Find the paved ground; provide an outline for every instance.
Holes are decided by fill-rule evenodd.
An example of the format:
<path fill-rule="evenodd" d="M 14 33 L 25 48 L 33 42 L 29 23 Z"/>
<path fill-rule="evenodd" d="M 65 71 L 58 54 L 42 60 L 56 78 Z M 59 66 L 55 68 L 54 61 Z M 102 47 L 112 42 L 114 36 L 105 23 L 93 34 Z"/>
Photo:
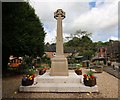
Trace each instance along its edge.
<path fill-rule="evenodd" d="M 106 68 L 105 66 L 104 71 L 120 79 L 120 73 L 118 69 L 115 69 L 115 70 L 110 66 L 107 67 Z"/>
<path fill-rule="evenodd" d="M 86 93 L 19 93 L 18 91 L 18 87 L 19 87 L 21 83 L 21 79 L 22 77 L 21 75 L 17 76 L 16 76 L 5 78 L 2 79 L 2 98 L 118 98 L 118 91 L 119 91 L 118 88 L 118 80 L 119 82 L 118 78 L 115 77 L 105 72 L 102 73 L 95 73 L 95 76 L 97 76 L 97 84 L 99 88 L 100 93 L 88 93 L 90 92 Z"/>

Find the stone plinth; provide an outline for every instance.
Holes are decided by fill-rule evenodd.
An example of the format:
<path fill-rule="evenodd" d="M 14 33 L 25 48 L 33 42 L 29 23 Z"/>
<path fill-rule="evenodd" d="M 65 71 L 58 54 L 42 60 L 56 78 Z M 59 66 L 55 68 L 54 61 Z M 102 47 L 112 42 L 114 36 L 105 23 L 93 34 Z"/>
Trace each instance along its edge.
<path fill-rule="evenodd" d="M 20 86 L 19 89 L 20 92 L 98 92 L 98 87 L 97 85 L 92 87 L 85 86 L 83 83 L 83 76 L 81 75 L 74 74 L 76 73 L 73 71 L 69 71 L 69 76 L 51 76 L 49 75 L 49 71 L 47 72 L 43 75 L 40 76 L 40 75 L 35 78 L 35 83 L 37 82 L 37 84 L 32 84 L 34 85 L 28 86 Z"/>
<path fill-rule="evenodd" d="M 68 69 L 67 65 L 68 67 L 67 59 L 63 56 L 65 55 L 59 55 L 61 56 L 57 56 L 51 59 L 51 65 L 52 67 L 50 73 L 51 76 L 68 76 Z"/>
<path fill-rule="evenodd" d="M 82 83 L 82 79 L 81 81 L 82 77 L 82 75 L 78 76 L 74 71 L 75 70 L 70 70 L 69 72 L 69 76 L 51 76 L 50 77 L 49 72 L 48 70 L 46 74 L 45 72 L 45 74 L 41 76 L 37 76 L 36 81 L 39 83 L 46 83 L 46 81 L 49 83 Z"/>

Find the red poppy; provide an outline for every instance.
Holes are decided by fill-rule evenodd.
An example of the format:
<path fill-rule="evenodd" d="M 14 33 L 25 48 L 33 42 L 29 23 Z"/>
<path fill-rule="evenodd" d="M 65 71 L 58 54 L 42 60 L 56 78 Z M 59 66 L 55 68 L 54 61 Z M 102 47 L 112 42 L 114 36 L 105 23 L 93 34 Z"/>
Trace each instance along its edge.
<path fill-rule="evenodd" d="M 43 71 L 46 71 L 47 69 L 48 68 L 43 68 Z"/>
<path fill-rule="evenodd" d="M 47 68 L 43 68 L 46 70 L 47 70 Z"/>
<path fill-rule="evenodd" d="M 35 74 L 33 74 L 32 77 L 35 78 Z"/>
<path fill-rule="evenodd" d="M 85 77 L 83 78 L 87 78 L 87 75 L 85 73 L 83 76 Z"/>
<path fill-rule="evenodd" d="M 92 76 L 91 76 L 92 79 L 96 77 Z"/>

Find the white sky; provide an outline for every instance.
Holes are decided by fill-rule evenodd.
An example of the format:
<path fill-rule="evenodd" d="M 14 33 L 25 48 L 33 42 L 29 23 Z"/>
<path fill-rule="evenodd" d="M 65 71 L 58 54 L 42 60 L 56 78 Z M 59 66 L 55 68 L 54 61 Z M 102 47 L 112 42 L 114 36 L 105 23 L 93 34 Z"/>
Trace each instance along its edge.
<path fill-rule="evenodd" d="M 118 39 L 118 1 L 120 0 L 29 0 L 30 4 L 34 7 L 35 11 L 35 12 L 40 19 L 43 24 L 44 28 L 47 33 L 46 37 L 45 38 L 45 42 L 55 42 L 56 30 L 56 26 L 57 22 L 55 18 L 54 20 L 54 12 L 59 8 L 64 9 L 62 10 L 66 12 L 66 17 L 63 21 L 63 31 L 64 37 L 70 35 L 68 34 L 74 33 L 78 30 L 80 29 L 84 31 L 92 32 L 93 33 L 92 37 L 91 37 L 93 41 L 107 41 L 110 39 L 114 39 L 114 40 Z"/>

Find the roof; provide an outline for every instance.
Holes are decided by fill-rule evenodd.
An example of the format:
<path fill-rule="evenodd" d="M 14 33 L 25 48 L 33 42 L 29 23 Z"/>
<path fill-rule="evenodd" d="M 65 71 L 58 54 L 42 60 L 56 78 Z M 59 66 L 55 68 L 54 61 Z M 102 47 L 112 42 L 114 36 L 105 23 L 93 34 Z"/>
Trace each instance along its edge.
<path fill-rule="evenodd" d="M 56 52 L 56 44 L 53 44 L 51 45 L 45 47 L 45 52 Z M 74 52 L 75 54 L 76 50 L 74 48 L 68 47 L 64 47 L 64 53 L 73 53 Z"/>
<path fill-rule="evenodd" d="M 105 60 L 105 58 L 103 57 L 95 57 L 91 60 L 93 61 L 98 60 Z"/>

